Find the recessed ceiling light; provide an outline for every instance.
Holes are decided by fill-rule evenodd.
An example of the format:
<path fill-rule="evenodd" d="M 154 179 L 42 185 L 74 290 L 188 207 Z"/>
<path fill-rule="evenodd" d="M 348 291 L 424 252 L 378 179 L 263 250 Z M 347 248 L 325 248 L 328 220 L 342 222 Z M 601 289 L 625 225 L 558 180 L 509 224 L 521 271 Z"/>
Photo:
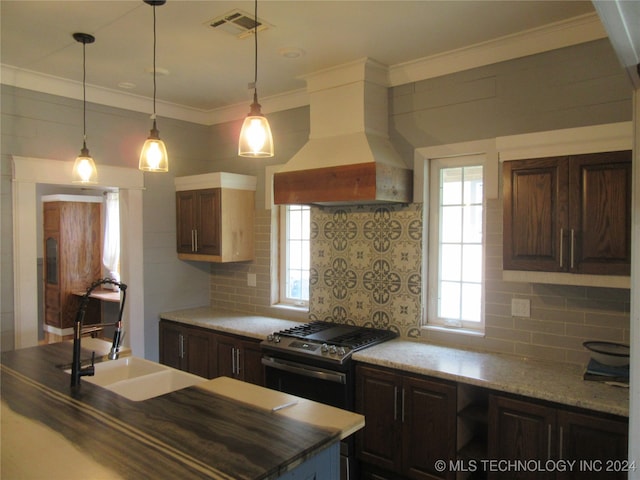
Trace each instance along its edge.
<path fill-rule="evenodd" d="M 298 58 L 304 55 L 305 54 L 304 50 L 301 49 L 296 47 L 283 47 L 278 50 L 279 54 L 285 58 L 293 59 Z"/>
<path fill-rule="evenodd" d="M 132 89 L 136 88 L 136 84 L 135 83 L 123 81 L 123 82 L 118 83 L 118 87 L 124 89 Z"/>

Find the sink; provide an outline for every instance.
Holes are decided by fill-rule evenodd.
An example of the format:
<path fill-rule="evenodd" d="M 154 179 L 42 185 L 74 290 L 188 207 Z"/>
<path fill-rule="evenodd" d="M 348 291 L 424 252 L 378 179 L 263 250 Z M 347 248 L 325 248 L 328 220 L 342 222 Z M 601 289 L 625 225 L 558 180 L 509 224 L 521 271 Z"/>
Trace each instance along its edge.
<path fill-rule="evenodd" d="M 95 376 L 82 376 L 82 381 L 98 385 L 126 398 L 133 401 L 141 401 L 192 386 L 207 380 L 204 378 L 138 357 L 126 357 L 115 360 L 107 361 L 95 364 Z M 64 372 L 71 373 L 69 368 Z"/>

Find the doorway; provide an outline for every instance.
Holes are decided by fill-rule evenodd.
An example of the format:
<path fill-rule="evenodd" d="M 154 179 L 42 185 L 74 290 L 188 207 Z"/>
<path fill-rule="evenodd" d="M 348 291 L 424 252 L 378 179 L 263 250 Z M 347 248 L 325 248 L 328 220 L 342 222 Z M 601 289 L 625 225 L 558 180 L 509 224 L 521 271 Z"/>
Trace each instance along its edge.
<path fill-rule="evenodd" d="M 38 256 L 37 213 L 39 202 L 36 191 L 39 184 L 56 185 L 62 187 L 73 187 L 72 180 L 73 162 L 24 157 L 13 157 L 13 220 L 14 274 L 14 319 L 15 334 L 14 345 L 16 349 L 38 345 L 38 296 L 33 294 L 38 290 L 39 282 L 37 260 Z M 144 187 L 144 176 L 139 170 L 119 167 L 100 166 L 99 183 L 95 188 L 106 189 L 116 189 L 120 192 L 121 258 L 121 273 L 123 279 L 136 294 L 130 295 L 124 310 L 124 320 L 129 346 L 135 355 L 144 357 L 143 251 L 142 246 L 142 191 Z"/>

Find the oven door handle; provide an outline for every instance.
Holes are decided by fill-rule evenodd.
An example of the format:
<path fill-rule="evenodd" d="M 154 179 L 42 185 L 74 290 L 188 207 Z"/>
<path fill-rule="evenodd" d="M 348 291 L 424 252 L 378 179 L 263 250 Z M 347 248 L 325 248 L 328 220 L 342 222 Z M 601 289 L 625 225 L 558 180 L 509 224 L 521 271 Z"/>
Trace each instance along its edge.
<path fill-rule="evenodd" d="M 346 384 L 346 374 L 315 367 L 311 367 L 297 363 L 293 363 L 275 359 L 271 357 L 267 357 L 263 356 L 261 360 L 264 366 L 304 376 L 325 380 L 336 383 L 342 384 Z"/>

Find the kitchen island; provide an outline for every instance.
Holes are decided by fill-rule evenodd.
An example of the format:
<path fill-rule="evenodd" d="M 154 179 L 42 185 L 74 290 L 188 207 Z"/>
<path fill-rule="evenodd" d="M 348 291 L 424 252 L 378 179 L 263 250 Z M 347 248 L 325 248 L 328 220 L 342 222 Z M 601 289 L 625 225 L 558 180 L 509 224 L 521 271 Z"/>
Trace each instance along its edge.
<path fill-rule="evenodd" d="M 323 470 L 317 478 L 333 478 L 338 470 L 338 441 L 365 425 L 363 416 L 300 399 L 300 404 L 273 412 L 270 402 L 285 401 L 272 395 L 284 395 L 254 386 L 247 387 L 241 382 L 223 378 L 206 381 L 198 385 L 139 402 L 129 400 L 101 387 L 83 381 L 79 389 L 71 391 L 69 375 L 63 371 L 71 359 L 72 344 L 61 343 L 2 353 L 2 423 L 3 477 L 12 473 L 22 479 L 37 478 L 55 478 L 54 469 L 62 463 L 68 474 L 64 478 L 155 478 L 269 479 L 284 478 L 306 468 Z M 92 352 L 83 350 L 83 358 L 89 358 Z M 313 418 L 315 425 L 300 419 Z M 20 448 L 23 433 L 27 442 Z"/>

